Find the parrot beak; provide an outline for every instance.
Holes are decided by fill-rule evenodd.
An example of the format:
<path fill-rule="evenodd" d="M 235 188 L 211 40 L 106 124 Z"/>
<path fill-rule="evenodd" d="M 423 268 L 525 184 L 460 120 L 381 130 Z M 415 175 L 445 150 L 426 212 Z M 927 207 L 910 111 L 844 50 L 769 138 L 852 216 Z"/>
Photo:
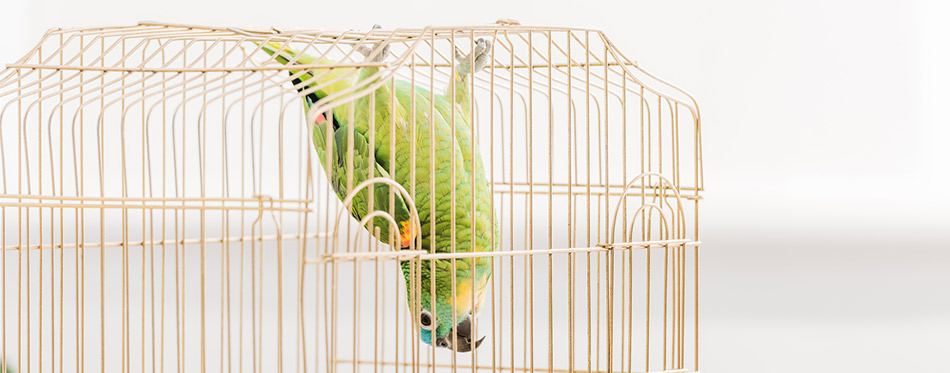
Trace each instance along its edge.
<path fill-rule="evenodd" d="M 478 340 L 472 345 L 468 339 L 464 344 L 461 340 L 459 343 L 459 345 L 456 349 L 456 351 L 463 352 L 470 352 L 477 348 L 481 345 L 485 338 L 484 336 Z"/>
<path fill-rule="evenodd" d="M 473 339 L 471 333 L 471 317 L 468 317 L 458 324 L 454 330 L 444 337 L 437 340 L 437 345 L 445 348 L 452 349 L 458 352 L 470 352 L 477 348 L 481 345 L 485 338 L 483 337 L 473 343 Z M 451 333 L 455 333 L 454 339 Z M 452 343 L 458 343 L 455 345 Z"/>

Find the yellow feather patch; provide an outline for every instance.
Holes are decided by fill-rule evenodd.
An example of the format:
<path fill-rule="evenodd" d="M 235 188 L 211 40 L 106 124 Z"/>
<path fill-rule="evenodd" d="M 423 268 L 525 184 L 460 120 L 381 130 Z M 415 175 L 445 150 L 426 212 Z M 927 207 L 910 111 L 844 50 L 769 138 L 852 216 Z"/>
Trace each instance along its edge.
<path fill-rule="evenodd" d="M 475 294 L 476 307 L 473 310 L 472 303 L 472 279 L 468 277 L 458 280 L 456 288 L 456 306 L 460 313 L 474 312 L 481 307 L 485 297 L 488 281 L 482 284 L 476 289 Z"/>
<path fill-rule="evenodd" d="M 456 290 L 456 306 L 458 310 L 464 313 L 470 310 L 472 305 L 472 295 L 471 293 L 472 289 L 471 278 L 465 278 L 457 283 Z"/>

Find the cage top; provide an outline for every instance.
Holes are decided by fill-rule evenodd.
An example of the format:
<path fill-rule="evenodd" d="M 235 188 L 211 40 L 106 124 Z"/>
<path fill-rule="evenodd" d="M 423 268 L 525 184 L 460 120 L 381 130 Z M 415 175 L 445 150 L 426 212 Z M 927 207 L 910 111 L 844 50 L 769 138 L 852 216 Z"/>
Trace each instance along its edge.
<path fill-rule="evenodd" d="M 552 34 L 561 33 L 570 35 L 581 47 L 576 47 L 575 53 L 586 48 L 590 54 L 593 49 L 610 52 L 594 54 L 594 64 L 637 65 L 610 44 L 604 33 L 595 29 L 541 26 L 523 26 L 515 21 L 499 20 L 496 24 L 477 26 L 432 26 L 423 28 L 371 29 L 366 31 L 352 30 L 285 30 L 274 27 L 266 29 L 188 25 L 141 21 L 138 25 L 85 28 L 55 28 L 48 31 L 37 45 L 18 61 L 7 65 L 8 68 L 115 71 L 160 71 L 164 69 L 182 70 L 179 66 L 166 66 L 150 64 L 135 65 L 118 63 L 113 66 L 104 66 L 102 61 L 81 61 L 75 57 L 83 52 L 96 51 L 89 48 L 95 44 L 101 52 L 120 51 L 124 54 L 127 50 L 146 49 L 151 42 L 163 50 L 167 46 L 181 48 L 179 43 L 196 42 L 218 44 L 249 44 L 268 42 L 292 43 L 306 46 L 355 47 L 380 43 L 400 44 L 406 47 L 392 53 L 396 56 L 379 65 L 384 66 L 399 65 L 419 47 L 446 41 L 456 47 L 465 48 L 479 38 L 510 38 L 526 43 L 537 42 L 533 49 L 540 48 L 543 40 L 551 40 Z M 191 67 L 196 71 L 236 70 L 243 69 L 252 71 L 290 69 L 284 66 L 250 66 L 237 67 Z M 334 66 L 341 67 L 352 65 L 368 66 L 363 62 L 342 58 Z M 539 55 L 537 66 L 543 66 L 544 55 Z M 80 48 L 69 49 L 72 44 Z M 597 48 L 590 47 L 597 42 Z M 321 67 L 329 67 L 325 62 Z"/>
<path fill-rule="evenodd" d="M 500 20 L 494 24 L 477 26 L 441 26 L 437 27 L 357 30 L 283 30 L 278 28 L 258 29 L 141 22 L 136 25 L 48 30 L 40 42 L 23 57 L 0 73 L 0 90 L 17 80 L 18 74 L 40 71 L 63 73 L 91 72 L 100 73 L 221 73 L 299 70 L 313 68 L 380 67 L 386 77 L 403 68 L 426 66 L 435 69 L 452 69 L 455 55 L 473 47 L 478 38 L 495 39 L 491 68 L 505 70 L 550 70 L 573 84 L 585 85 L 588 80 L 597 80 L 609 89 L 637 93 L 637 86 L 687 107 L 698 122 L 699 114 L 696 100 L 687 92 L 646 71 L 616 48 L 602 31 L 588 28 L 537 26 L 526 26 L 510 20 Z M 261 52 L 259 45 L 268 42 L 287 44 L 297 51 L 322 59 L 327 58 L 333 62 L 322 61 L 317 65 L 283 65 Z M 381 62 L 366 62 L 355 50 L 384 43 L 390 45 L 390 57 Z M 607 75 L 619 77 L 608 82 Z M 623 79 L 633 84 L 622 84 Z"/>

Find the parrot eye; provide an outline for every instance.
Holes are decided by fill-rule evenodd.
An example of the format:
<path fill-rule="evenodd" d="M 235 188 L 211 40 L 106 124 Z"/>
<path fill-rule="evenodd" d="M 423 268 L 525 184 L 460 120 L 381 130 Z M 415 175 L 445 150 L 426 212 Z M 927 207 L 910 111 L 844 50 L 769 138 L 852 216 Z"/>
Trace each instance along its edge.
<path fill-rule="evenodd" d="M 427 330 L 432 330 L 434 325 L 433 319 L 431 313 L 426 310 L 422 310 L 420 314 L 420 318 L 419 320 L 421 328 Z"/>

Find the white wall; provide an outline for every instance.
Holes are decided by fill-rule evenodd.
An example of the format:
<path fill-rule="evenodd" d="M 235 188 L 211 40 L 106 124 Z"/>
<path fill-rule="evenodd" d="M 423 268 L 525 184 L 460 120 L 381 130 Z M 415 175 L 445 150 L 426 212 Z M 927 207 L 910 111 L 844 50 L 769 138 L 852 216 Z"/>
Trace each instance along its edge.
<path fill-rule="evenodd" d="M 707 195 L 702 213 L 703 267 L 701 366 L 705 372 L 884 371 L 936 368 L 950 348 L 950 226 L 950 123 L 944 109 L 950 101 L 950 26 L 946 21 L 950 6 L 938 1 L 861 2 L 857 1 L 616 1 L 483 1 L 448 4 L 442 1 L 305 2 L 302 11 L 258 1 L 128 1 L 4 0 L 0 29 L 6 37 L 0 55 L 5 63 L 17 58 L 50 27 L 132 24 L 140 20 L 222 25 L 365 29 L 376 22 L 388 27 L 487 23 L 499 18 L 517 18 L 524 23 L 588 26 L 604 29 L 619 47 L 649 70 L 689 90 L 698 98 L 703 115 Z"/>

